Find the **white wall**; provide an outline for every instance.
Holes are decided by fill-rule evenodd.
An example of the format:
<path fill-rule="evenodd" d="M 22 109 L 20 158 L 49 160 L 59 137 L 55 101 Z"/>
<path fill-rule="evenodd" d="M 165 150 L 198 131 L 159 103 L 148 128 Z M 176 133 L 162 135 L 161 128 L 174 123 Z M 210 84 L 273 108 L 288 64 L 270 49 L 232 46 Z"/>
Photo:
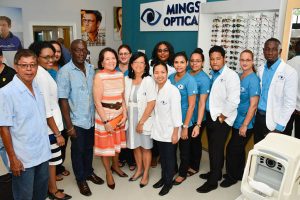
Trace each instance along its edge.
<path fill-rule="evenodd" d="M 106 47 L 107 46 L 117 49 L 121 42 L 122 41 L 113 41 L 113 7 L 121 6 L 123 0 L 0 0 L 0 6 L 7 7 L 15 7 L 22 8 L 23 22 L 23 31 L 24 47 L 26 48 L 33 42 L 32 25 L 37 24 L 42 25 L 40 24 L 50 25 L 48 24 L 67 25 L 72 25 L 76 26 L 74 32 L 74 39 L 81 38 L 81 27 L 80 10 L 85 9 L 100 10 L 105 12 L 106 43 Z M 91 52 L 92 64 L 96 65 L 98 59 L 98 55 L 103 46 L 99 46 L 95 47 L 88 47 Z"/>

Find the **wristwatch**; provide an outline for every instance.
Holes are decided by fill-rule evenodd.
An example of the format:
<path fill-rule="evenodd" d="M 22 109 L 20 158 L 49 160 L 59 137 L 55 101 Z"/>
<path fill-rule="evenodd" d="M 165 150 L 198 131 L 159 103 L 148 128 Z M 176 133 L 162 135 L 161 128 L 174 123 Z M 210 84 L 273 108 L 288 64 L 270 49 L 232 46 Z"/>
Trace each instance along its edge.
<path fill-rule="evenodd" d="M 182 127 L 184 128 L 188 128 L 188 125 L 183 124 Z"/>
<path fill-rule="evenodd" d="M 197 123 L 194 125 L 200 128 L 201 126 L 201 124 L 197 124 Z"/>

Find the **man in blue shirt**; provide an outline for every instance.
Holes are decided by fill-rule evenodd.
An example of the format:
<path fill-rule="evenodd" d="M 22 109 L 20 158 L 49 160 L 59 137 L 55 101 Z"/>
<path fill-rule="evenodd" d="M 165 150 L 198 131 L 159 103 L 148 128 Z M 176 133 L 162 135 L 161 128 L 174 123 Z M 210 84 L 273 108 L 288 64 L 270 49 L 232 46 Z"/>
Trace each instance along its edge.
<path fill-rule="evenodd" d="M 93 156 L 94 134 L 94 117 L 95 113 L 92 90 L 92 87 L 94 75 L 94 70 L 93 66 L 85 62 L 86 57 L 88 52 L 86 43 L 82 40 L 78 39 L 73 41 L 71 44 L 71 50 L 72 60 L 61 68 L 58 72 L 57 76 L 58 92 L 59 102 L 61 109 L 67 132 L 71 138 L 71 157 L 73 169 L 79 189 L 81 194 L 88 196 L 92 194 L 86 181 L 89 180 L 96 184 L 102 184 L 105 182 L 93 172 L 92 164 Z"/>
<path fill-rule="evenodd" d="M 297 71 L 287 64 L 279 58 L 282 50 L 280 41 L 275 38 L 270 38 L 265 42 L 263 52 L 265 58 L 267 62 L 263 65 L 258 68 L 257 72 L 260 79 L 261 91 L 255 122 L 254 129 L 255 130 L 254 141 L 256 143 L 262 140 L 269 132 L 273 132 L 284 133 L 285 128 L 290 118 L 296 107 L 296 103 L 298 80 Z"/>
<path fill-rule="evenodd" d="M 11 31 L 10 33 L 11 24 L 11 20 L 9 17 L 5 16 L 0 16 L 0 48 L 4 51 L 16 51 L 23 48 L 21 42 L 18 37 L 16 37 Z"/>
<path fill-rule="evenodd" d="M 36 56 L 32 51 L 23 49 L 17 52 L 14 59 L 15 60 L 14 67 L 17 73 L 11 82 L 4 87 L 0 89 L 0 132 L 10 163 L 10 168 L 13 174 L 12 181 L 13 195 L 15 200 L 21 200 L 44 199 L 47 197 L 49 170 L 48 172 L 48 161 L 51 157 L 50 145 L 48 137 L 48 129 L 45 110 L 44 99 L 37 85 L 33 80 L 36 75 L 38 66 Z"/>

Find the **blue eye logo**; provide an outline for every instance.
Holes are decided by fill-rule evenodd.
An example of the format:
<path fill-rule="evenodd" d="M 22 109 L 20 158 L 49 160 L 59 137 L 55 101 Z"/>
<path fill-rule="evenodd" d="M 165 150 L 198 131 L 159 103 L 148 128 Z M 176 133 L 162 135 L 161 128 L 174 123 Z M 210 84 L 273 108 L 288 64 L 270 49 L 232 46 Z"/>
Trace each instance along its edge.
<path fill-rule="evenodd" d="M 146 8 L 148 9 L 145 9 L 141 16 L 141 20 L 146 23 L 150 25 L 151 26 L 152 26 L 156 25 L 159 21 L 162 15 L 162 14 L 157 11 L 154 10 L 150 8 Z"/>

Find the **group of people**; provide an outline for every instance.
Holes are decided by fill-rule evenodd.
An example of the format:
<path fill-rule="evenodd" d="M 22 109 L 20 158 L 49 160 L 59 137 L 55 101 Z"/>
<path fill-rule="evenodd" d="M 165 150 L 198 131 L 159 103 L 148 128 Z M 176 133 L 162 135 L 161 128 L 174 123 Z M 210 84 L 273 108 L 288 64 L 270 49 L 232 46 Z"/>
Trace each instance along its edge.
<path fill-rule="evenodd" d="M 101 185 L 105 181 L 96 175 L 92 166 L 93 156 L 100 156 L 106 173 L 106 185 L 113 190 L 116 186 L 113 175 L 115 173 L 120 177 L 129 177 L 121 168 L 124 162 L 135 163 L 134 173 L 128 181 L 136 181 L 140 179 L 140 188 L 147 186 L 149 181 L 151 161 L 160 157 L 161 169 L 161 177 L 152 187 L 161 188 L 159 195 L 164 196 L 175 186 L 180 185 L 189 177 L 199 172 L 202 153 L 201 135 L 206 127 L 210 169 L 206 174 L 200 174 L 200 178 L 208 180 L 196 190 L 200 193 L 206 193 L 218 188 L 218 182 L 223 178 L 220 186 L 226 188 L 241 180 L 245 164 L 245 146 L 253 133 L 255 144 L 263 139 L 270 131 L 291 135 L 293 121 L 299 114 L 296 105 L 298 82 L 297 71 L 280 59 L 281 47 L 280 41 L 272 37 L 265 42 L 263 52 L 267 62 L 255 70 L 254 65 L 254 54 L 249 50 L 245 50 L 240 53 L 240 65 L 243 72 L 238 74 L 229 68 L 225 62 L 226 53 L 222 46 L 213 46 L 209 51 L 210 77 L 203 70 L 205 59 L 202 49 L 196 48 L 189 57 L 183 52 L 175 53 L 172 45 L 165 41 L 159 42 L 154 48 L 151 61 L 143 52 L 133 53 L 128 45 L 121 45 L 117 52 L 109 47 L 102 49 L 99 54 L 97 70 L 85 61 L 88 51 L 86 42 L 82 40 L 73 40 L 70 50 L 72 59 L 67 63 L 62 63 L 61 44 L 54 42 L 35 42 L 27 49 L 20 50 L 15 54 L 14 65 L 17 75 L 12 75 L 9 83 L 0 90 L 0 132 L 8 157 L 12 174 L 14 199 L 45 199 L 48 193 L 49 199 L 68 199 L 72 197 L 56 186 L 57 175 L 68 175 L 68 171 L 62 166 L 65 155 L 65 147 L 69 137 L 71 141 L 71 158 L 73 170 L 80 193 L 89 197 L 92 193 L 86 181 Z M 225 143 L 231 130 L 232 135 L 226 149 L 226 160 L 224 158 Z M 177 166 L 177 145 L 179 146 L 180 164 Z M 226 161 L 226 173 L 222 176 L 224 161 Z M 127 147 L 125 156 L 119 155 Z"/>

